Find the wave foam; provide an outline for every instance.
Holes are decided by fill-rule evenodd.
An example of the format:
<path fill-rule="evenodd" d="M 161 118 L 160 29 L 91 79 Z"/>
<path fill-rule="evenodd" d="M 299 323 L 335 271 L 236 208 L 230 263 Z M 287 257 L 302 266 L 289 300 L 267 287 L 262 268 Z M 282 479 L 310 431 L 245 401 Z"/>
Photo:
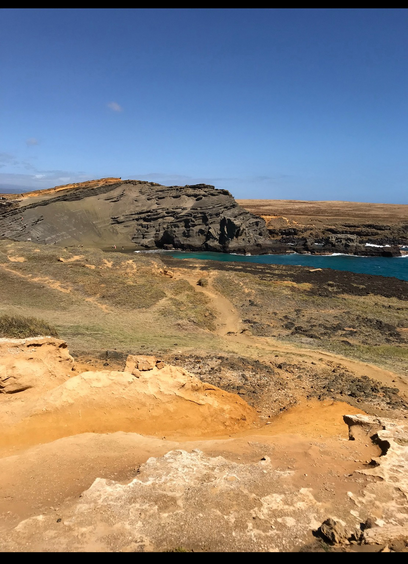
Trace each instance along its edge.
<path fill-rule="evenodd" d="M 371 247 L 382 248 L 389 247 L 391 246 L 387 244 L 385 245 L 379 245 L 368 243 L 366 243 L 365 246 L 367 247 Z"/>

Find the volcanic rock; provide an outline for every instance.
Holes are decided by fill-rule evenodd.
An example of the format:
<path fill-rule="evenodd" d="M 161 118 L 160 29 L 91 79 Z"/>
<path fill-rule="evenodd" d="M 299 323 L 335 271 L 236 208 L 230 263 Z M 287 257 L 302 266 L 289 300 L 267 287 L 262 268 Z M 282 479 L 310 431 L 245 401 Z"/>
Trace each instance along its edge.
<path fill-rule="evenodd" d="M 119 180 L 115 182 L 77 185 L 52 191 L 28 193 L 13 201 L 13 205 L 0 207 L 0 237 L 21 241 L 34 241 L 38 243 L 68 245 L 84 245 L 115 248 L 119 245 L 140 249 L 180 249 L 198 251 L 213 251 L 260 254 L 267 252 L 271 245 L 264 220 L 240 207 L 229 192 L 210 185 L 201 184 L 182 186 L 164 186 L 154 183 L 132 180 Z"/>
<path fill-rule="evenodd" d="M 140 376 L 139 371 L 145 371 L 152 370 L 157 364 L 159 362 L 157 358 L 153 356 L 143 355 L 128 355 L 124 371 L 134 374 L 134 371 L 137 371 L 137 376 Z"/>

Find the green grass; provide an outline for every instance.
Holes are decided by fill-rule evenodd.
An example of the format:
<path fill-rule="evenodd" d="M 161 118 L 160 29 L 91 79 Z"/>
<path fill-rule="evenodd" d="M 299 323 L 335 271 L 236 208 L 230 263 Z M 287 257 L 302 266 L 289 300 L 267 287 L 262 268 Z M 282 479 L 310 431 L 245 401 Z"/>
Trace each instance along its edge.
<path fill-rule="evenodd" d="M 405 372 L 407 372 L 408 360 L 408 347 L 404 346 L 390 345 L 381 345 L 375 346 L 363 345 L 359 345 L 355 347 L 354 346 L 353 355 L 358 357 L 365 361 L 388 367 L 389 369 L 393 370 L 399 367 L 405 368 Z"/>
<path fill-rule="evenodd" d="M 26 317 L 18 315 L 2 315 L 0 318 L 0 337 L 5 338 L 24 338 L 42 336 L 52 336 L 57 337 L 59 336 L 56 328 L 50 325 L 46 322 L 44 320 L 33 317 Z"/>

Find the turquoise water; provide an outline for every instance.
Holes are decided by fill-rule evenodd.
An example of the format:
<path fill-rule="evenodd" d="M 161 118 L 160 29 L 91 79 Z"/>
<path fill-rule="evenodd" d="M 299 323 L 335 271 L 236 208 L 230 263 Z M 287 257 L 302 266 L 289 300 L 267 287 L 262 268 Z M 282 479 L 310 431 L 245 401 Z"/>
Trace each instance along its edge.
<path fill-rule="evenodd" d="M 297 265 L 315 268 L 326 268 L 365 274 L 378 275 L 389 277 L 395 277 L 408 282 L 408 255 L 400 257 L 362 257 L 346 255 L 305 255 L 299 254 L 246 256 L 223 253 L 209 252 L 181 252 L 169 251 L 170 255 L 177 258 L 190 258 L 208 260 L 245 262 L 267 264 Z"/>

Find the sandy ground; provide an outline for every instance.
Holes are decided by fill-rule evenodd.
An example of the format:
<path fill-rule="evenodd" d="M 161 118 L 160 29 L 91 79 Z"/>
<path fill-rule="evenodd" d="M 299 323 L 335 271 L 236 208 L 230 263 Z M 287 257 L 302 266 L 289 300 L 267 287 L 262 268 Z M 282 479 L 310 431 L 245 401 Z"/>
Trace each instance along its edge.
<path fill-rule="evenodd" d="M 342 419 L 343 414 L 363 412 L 344 404 L 332 402 L 325 404 L 318 402 L 306 402 L 256 431 L 246 431 L 227 436 L 198 440 L 190 437 L 187 441 L 181 436 L 161 438 L 119 431 L 115 433 L 83 433 L 32 446 L 9 455 L 6 451 L 0 461 L 0 499 L 1 529 L 5 531 L 25 519 L 61 505 L 66 499 L 78 496 L 99 477 L 125 481 L 135 476 L 138 467 L 150 457 L 162 456 L 167 452 L 177 449 L 191 451 L 198 448 L 211 456 L 223 456 L 228 459 L 245 463 L 256 461 L 266 455 L 272 456 L 275 467 L 285 470 L 294 470 L 294 487 L 316 487 L 316 481 L 320 482 L 321 494 L 334 502 L 337 495 L 342 498 L 345 490 L 353 487 L 353 481 L 348 476 L 380 452 L 378 446 L 348 441 L 348 430 Z M 152 427 L 152 435 L 157 430 Z"/>
<path fill-rule="evenodd" d="M 270 457 L 275 471 L 290 474 L 291 487 L 295 492 L 309 487 L 318 501 L 326 507 L 326 515 L 350 513 L 350 494 L 361 496 L 370 479 L 359 474 L 373 458 L 381 454 L 381 449 L 370 440 L 352 441 L 348 440 L 348 429 L 343 420 L 344 415 L 365 412 L 342 402 L 309 400 L 300 397 L 298 405 L 267 422 L 225 433 L 215 427 L 213 436 L 201 437 L 198 429 L 171 432 L 171 416 L 182 421 L 186 414 L 180 408 L 160 424 L 153 420 L 146 420 L 143 433 L 124 431 L 123 420 L 118 411 L 116 429 L 114 411 L 110 411 L 111 432 L 105 432 L 102 418 L 94 417 L 92 432 L 86 432 L 86 426 L 79 435 L 73 431 L 55 440 L 34 434 L 25 446 L 23 440 L 20 447 L 3 446 L 0 456 L 0 529 L 4 535 L 23 520 L 39 514 L 55 514 L 56 519 L 69 501 L 75 501 L 91 486 L 96 478 L 105 478 L 126 483 L 136 476 L 139 467 L 151 457 L 161 457 L 168 452 L 180 449 L 191 452 L 197 449 L 212 457 L 219 456 L 240 464 L 248 464 Z M 186 278 L 196 290 L 210 297 L 217 314 L 217 334 L 228 337 L 238 347 L 250 342 L 254 347 L 254 338 L 240 332 L 241 327 L 238 313 L 229 300 L 214 290 L 211 272 L 207 277 L 208 285 L 198 286 L 196 272 L 174 271 L 173 276 Z M 315 359 L 325 357 L 341 362 L 356 374 L 367 374 L 386 385 L 399 378 L 389 371 L 319 351 L 301 351 Z M 34 392 L 28 391 L 1 399 L 3 413 L 17 405 L 21 413 L 32 400 Z M 276 350 L 296 354 L 296 347 L 279 344 Z M 262 352 L 263 346 L 262 338 L 257 338 L 257 345 Z M 301 549 L 293 540 L 290 550 Z M 49 426 L 56 425 L 56 419 L 49 418 Z M 75 374 L 79 373 L 83 367 L 77 364 Z M 22 427 L 22 432 L 30 433 L 32 429 Z M 314 539 L 310 532 L 310 543 Z"/>

